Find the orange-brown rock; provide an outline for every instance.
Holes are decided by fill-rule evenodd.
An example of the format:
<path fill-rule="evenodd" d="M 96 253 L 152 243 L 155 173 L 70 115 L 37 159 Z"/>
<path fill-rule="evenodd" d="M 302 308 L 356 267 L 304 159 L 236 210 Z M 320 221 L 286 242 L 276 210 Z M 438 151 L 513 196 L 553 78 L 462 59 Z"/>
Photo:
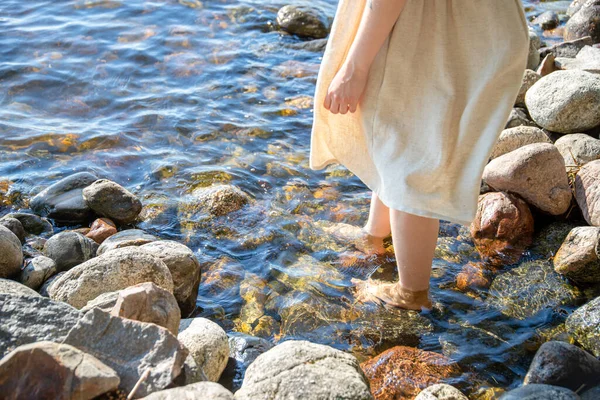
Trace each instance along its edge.
<path fill-rule="evenodd" d="M 479 196 L 477 212 L 475 218 L 471 224 L 470 231 L 476 247 L 484 262 L 494 265 L 512 264 L 518 261 L 526 248 L 531 244 L 534 230 L 534 220 L 528 205 L 525 201 L 515 195 L 504 192 L 490 192 Z"/>
<path fill-rule="evenodd" d="M 440 382 L 447 378 L 459 376 L 461 372 L 460 368 L 455 362 L 440 354 L 405 346 L 396 346 L 361 364 L 362 368 L 370 383 L 371 391 L 376 400 L 391 400 L 412 399 L 417 396 L 420 391 L 427 387 Z"/>
<path fill-rule="evenodd" d="M 456 280 L 457 288 L 463 291 L 471 289 L 487 289 L 491 284 L 491 270 L 486 268 L 481 264 L 469 263 L 464 265 L 461 271 L 457 276 Z"/>
<path fill-rule="evenodd" d="M 109 237 L 117 233 L 117 228 L 113 221 L 107 218 L 97 218 L 92 224 L 89 231 L 85 235 L 89 238 L 100 244 Z"/>

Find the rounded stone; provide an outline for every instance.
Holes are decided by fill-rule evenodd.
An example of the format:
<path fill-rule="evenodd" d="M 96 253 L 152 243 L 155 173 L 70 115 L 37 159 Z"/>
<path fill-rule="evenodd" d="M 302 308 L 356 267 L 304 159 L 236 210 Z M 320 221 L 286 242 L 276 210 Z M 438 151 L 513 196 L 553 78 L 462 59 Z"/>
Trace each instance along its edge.
<path fill-rule="evenodd" d="M 557 273 L 561 274 L 578 283 L 600 283 L 600 227 L 581 226 L 571 230 L 560 247 L 553 259 L 554 268 Z"/>
<path fill-rule="evenodd" d="M 21 272 L 20 281 L 25 285 L 33 290 L 37 290 L 41 288 L 45 281 L 57 273 L 56 263 L 51 258 L 44 256 L 37 256 L 27 261 L 25 267 Z"/>
<path fill-rule="evenodd" d="M 502 131 L 497 140 L 492 151 L 491 158 L 494 159 L 526 145 L 534 143 L 552 143 L 552 141 L 544 131 L 536 127 L 521 125 L 515 127 L 506 129 Z"/>
<path fill-rule="evenodd" d="M 579 170 L 575 177 L 575 198 L 585 220 L 592 226 L 600 226 L 600 181 L 597 176 L 600 176 L 600 160 L 595 160 L 587 163 Z"/>
<path fill-rule="evenodd" d="M 30 288 L 22 284 L 12 280 L 0 278 L 0 293 L 3 294 L 13 295 L 17 295 L 40 296 L 37 292 Z"/>
<path fill-rule="evenodd" d="M 14 218 L 10 217 L 4 217 L 0 219 L 0 225 L 4 226 L 14 233 L 20 240 L 21 244 L 25 244 L 25 237 L 27 234 L 20 221 Z"/>
<path fill-rule="evenodd" d="M 416 400 L 469 400 L 461 391 L 454 387 L 450 385 L 442 383 L 438 383 L 428 387 L 419 393 L 415 399 Z"/>
<path fill-rule="evenodd" d="M 43 251 L 45 255 L 53 260 L 56 264 L 57 271 L 65 271 L 71 268 L 95 257 L 98 246 L 94 241 L 77 232 L 69 231 L 64 231 L 49 238 L 44 245 Z"/>
<path fill-rule="evenodd" d="M 96 243 L 101 244 L 108 238 L 113 235 L 117 233 L 116 225 L 108 218 L 99 218 L 94 221 L 91 226 L 89 231 L 85 235 L 89 238 L 95 241 Z"/>
<path fill-rule="evenodd" d="M 19 275 L 23 262 L 23 253 L 21 247 L 21 242 L 17 236 L 10 230 L 4 226 L 0 225 L 0 253 L 3 257 L 0 257 L 0 278 L 12 278 Z"/>
<path fill-rule="evenodd" d="M 120 185 L 114 182 L 104 179 L 100 179 L 83 189 L 83 197 L 87 205 L 100 216 L 107 217 L 121 224 L 127 224 L 133 222 L 142 210 L 142 205 L 140 201 L 136 196 Z"/>
<path fill-rule="evenodd" d="M 286 5 L 281 8 L 277 14 L 277 23 L 282 29 L 290 33 L 300 36 L 318 39 L 326 37 L 328 33 L 327 20 L 323 15 L 314 8 L 306 6 Z"/>
<path fill-rule="evenodd" d="M 141 245 L 140 249 L 148 252 L 159 258 L 166 264 L 170 271 L 174 282 L 174 294 L 180 307 L 183 316 L 189 315 L 195 308 L 199 285 L 201 277 L 201 270 L 199 262 L 191 249 L 184 245 L 178 242 L 167 240 L 160 240 Z"/>
<path fill-rule="evenodd" d="M 51 299 L 63 301 L 79 309 L 85 306 L 91 300 L 104 293 L 121 290 L 139 283 L 152 282 L 172 293 L 173 289 L 173 283 L 171 275 L 166 265 L 158 258 L 136 247 L 129 247 L 121 249 L 117 249 L 87 261 L 74 267 L 55 280 L 47 289 Z"/>
<path fill-rule="evenodd" d="M 129 230 L 124 230 L 117 233 L 104 240 L 97 250 L 97 255 L 101 255 L 107 252 L 115 249 L 134 246 L 137 247 L 160 239 L 159 238 L 140 229 L 127 229 Z"/>
<path fill-rule="evenodd" d="M 534 121 L 540 126 L 551 131 L 565 134 L 583 132 L 600 125 L 600 75 L 580 70 L 560 70 L 547 75 L 538 80 L 527 92 L 525 96 L 525 103 Z"/>
<path fill-rule="evenodd" d="M 519 195 L 530 204 L 552 215 L 559 215 L 565 213 L 571 204 L 572 196 L 564 161 L 562 156 L 556 147 L 549 143 L 534 143 L 526 145 L 492 160 L 485 167 L 483 174 L 483 180 L 491 187 L 499 191 L 513 192 Z"/>
<path fill-rule="evenodd" d="M 564 40 L 571 40 L 587 36 L 591 36 L 595 44 L 600 42 L 600 24 L 598 24 L 598 20 L 600 20 L 600 0 L 587 0 L 585 1 L 576 1 L 576 5 L 568 10 L 573 13 L 565 25 L 564 34 Z"/>
<path fill-rule="evenodd" d="M 229 356 L 229 347 L 227 334 L 219 325 L 205 318 L 194 318 L 192 319 L 182 319 L 180 325 L 179 333 L 177 337 L 180 342 L 189 350 L 190 354 L 196 363 L 204 372 L 206 376 L 210 381 L 217 382 L 226 366 Z"/>
<path fill-rule="evenodd" d="M 502 395 L 498 400 L 580 400 L 579 396 L 571 390 L 563 387 L 541 384 L 529 384 L 510 391 Z"/>
<path fill-rule="evenodd" d="M 586 134 L 568 134 L 557 139 L 554 144 L 557 148 L 563 157 L 567 170 L 570 171 L 589 162 L 600 158 L 600 140 L 592 137 Z"/>
<path fill-rule="evenodd" d="M 600 357 L 600 296 L 575 310 L 567 319 L 565 325 L 567 330 L 584 348 L 592 353 L 595 357 Z"/>

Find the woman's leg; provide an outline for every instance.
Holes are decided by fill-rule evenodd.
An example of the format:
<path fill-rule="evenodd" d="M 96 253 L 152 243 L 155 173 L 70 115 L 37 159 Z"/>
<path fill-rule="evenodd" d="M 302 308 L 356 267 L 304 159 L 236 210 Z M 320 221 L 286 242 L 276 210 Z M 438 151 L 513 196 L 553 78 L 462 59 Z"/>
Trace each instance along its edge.
<path fill-rule="evenodd" d="M 370 206 L 369 216 L 366 224 L 363 229 L 370 235 L 381 238 L 387 237 L 391 233 L 390 214 L 390 209 L 385 205 L 381 201 L 374 191 L 372 195 Z"/>
<path fill-rule="evenodd" d="M 439 219 L 423 217 L 393 209 L 390 209 L 392 237 L 400 281 L 396 283 L 378 283 L 371 281 L 365 281 L 353 280 L 357 289 L 357 299 L 361 301 L 371 301 L 382 302 L 404 308 L 420 310 L 422 308 L 431 308 L 431 303 L 429 297 L 429 285 L 433 258 L 439 230 Z"/>

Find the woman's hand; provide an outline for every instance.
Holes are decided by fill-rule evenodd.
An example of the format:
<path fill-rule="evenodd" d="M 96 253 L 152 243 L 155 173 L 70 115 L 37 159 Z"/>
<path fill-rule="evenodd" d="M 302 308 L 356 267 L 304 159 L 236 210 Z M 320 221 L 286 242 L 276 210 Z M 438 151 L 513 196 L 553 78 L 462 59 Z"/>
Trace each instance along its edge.
<path fill-rule="evenodd" d="M 368 71 L 363 69 L 357 68 L 350 62 L 345 62 L 336 74 L 331 82 L 324 100 L 324 107 L 332 113 L 346 114 L 349 110 L 353 114 L 356 110 L 359 102 L 365 89 L 368 75 Z"/>

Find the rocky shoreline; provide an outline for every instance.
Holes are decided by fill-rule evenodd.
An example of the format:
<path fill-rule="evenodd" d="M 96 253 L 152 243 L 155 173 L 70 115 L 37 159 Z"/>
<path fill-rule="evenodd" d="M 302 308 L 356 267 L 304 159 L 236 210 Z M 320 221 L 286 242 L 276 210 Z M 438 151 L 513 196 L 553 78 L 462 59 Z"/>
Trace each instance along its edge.
<path fill-rule="evenodd" d="M 301 274 L 289 276 L 274 270 L 277 285 L 295 288 L 281 293 L 285 308 L 267 298 L 266 291 L 280 289 L 229 260 L 207 261 L 183 243 L 158 237 L 136 227 L 145 211 L 141 199 L 120 184 L 88 172 L 79 172 L 61 179 L 29 199 L 29 209 L 7 209 L 0 221 L 0 393 L 2 398 L 105 399 L 145 398 L 150 399 L 332 399 L 467 399 L 452 383 L 467 372 L 449 355 L 418 349 L 419 335 L 432 330 L 427 318 L 413 312 L 327 307 L 326 319 L 320 315 L 323 306 L 304 299 L 311 288 L 305 277 L 316 270 L 334 280 L 342 278 L 312 257 L 303 257 L 291 266 Z M 594 399 L 600 397 L 600 173 L 600 32 L 594 21 L 600 17 L 600 0 L 572 1 L 565 26 L 559 16 L 548 11 L 531 22 L 545 29 L 563 29 L 565 42 L 543 47 L 541 38 L 531 30 L 529 63 L 515 107 L 485 169 L 477 216 L 471 227 L 446 227 L 437 251 L 440 258 L 460 262 L 465 254 L 452 250 L 452 238 L 463 237 L 472 242 L 480 262 L 465 262 L 452 287 L 475 297 L 507 317 L 522 321 L 549 310 L 568 309 L 565 322 L 534 345 L 536 352 L 520 387 L 509 389 L 494 387 L 473 395 L 478 399 Z M 311 317 L 318 324 L 342 324 L 349 320 L 356 324 L 344 340 L 357 341 L 357 337 L 375 337 L 381 346 L 363 363 L 352 354 L 306 340 L 276 340 L 280 332 L 294 333 L 295 325 Z M 207 220 L 230 215 L 250 205 L 254 199 L 237 186 L 221 184 L 196 189 L 177 211 L 185 218 L 192 216 Z M 311 8 L 290 5 L 282 8 L 277 15 L 278 29 L 309 39 L 298 43 L 299 48 L 323 51 L 331 19 Z M 231 333 L 207 318 L 196 317 L 196 299 L 200 290 L 225 291 L 238 284 L 243 305 Z M 533 247 L 547 258 L 530 260 L 523 256 Z M 325 340 L 315 328 L 314 341 Z M 234 265 L 224 273 L 223 263 Z"/>

